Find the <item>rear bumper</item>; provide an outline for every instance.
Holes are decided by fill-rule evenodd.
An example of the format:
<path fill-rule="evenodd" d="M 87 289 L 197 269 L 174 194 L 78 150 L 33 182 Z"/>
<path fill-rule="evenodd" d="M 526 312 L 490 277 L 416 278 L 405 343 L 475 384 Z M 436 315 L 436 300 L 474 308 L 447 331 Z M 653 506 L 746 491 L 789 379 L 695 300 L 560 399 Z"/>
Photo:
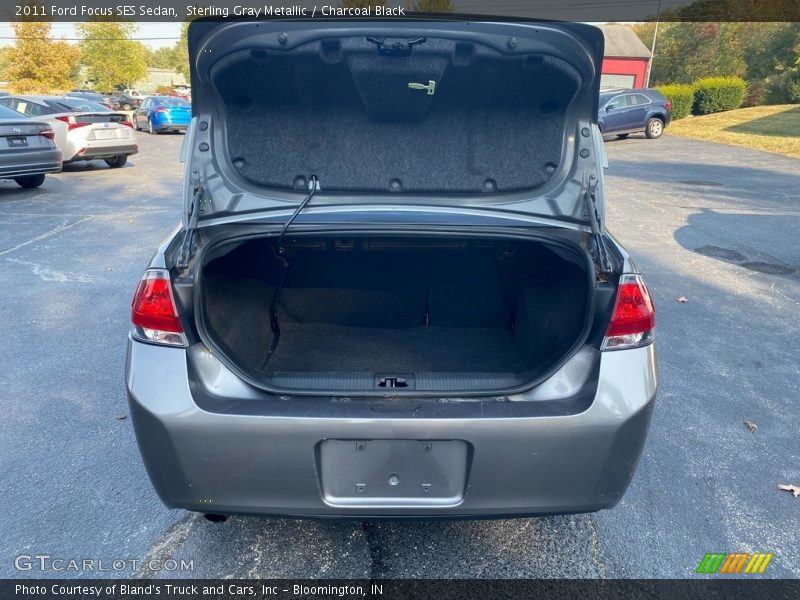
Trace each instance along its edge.
<path fill-rule="evenodd" d="M 190 123 L 190 119 L 187 120 L 183 119 L 173 121 L 164 117 L 153 119 L 153 126 L 154 130 L 186 130 Z"/>
<path fill-rule="evenodd" d="M 135 143 L 103 142 L 92 141 L 82 152 L 78 152 L 70 161 L 91 160 L 110 158 L 119 155 L 132 155 L 138 153 L 138 147 Z"/>
<path fill-rule="evenodd" d="M 536 400 L 486 403 L 433 402 L 423 409 L 420 403 L 408 403 L 326 400 L 323 405 L 282 398 L 255 398 L 251 389 L 239 382 L 238 400 L 227 404 L 225 410 L 199 406 L 192 396 L 223 390 L 231 396 L 230 372 L 207 352 L 200 354 L 207 363 L 203 378 L 194 378 L 188 350 L 153 346 L 129 340 L 126 380 L 132 419 L 142 456 L 155 489 L 166 506 L 212 513 L 351 518 L 379 518 L 496 517 L 595 511 L 613 506 L 621 499 L 636 468 L 648 430 L 657 384 L 654 346 L 602 354 L 594 399 L 581 411 L 562 415 L 549 409 L 533 416 L 515 417 L 516 408 L 535 408 Z M 342 505 L 326 494 L 319 451 L 324 440 L 461 440 L 467 445 L 463 488 L 452 501 L 424 504 L 361 501 L 358 505 Z M 392 464 L 392 470 L 414 469 L 402 463 Z M 459 414 L 460 407 L 474 409 Z M 485 414 L 510 415 L 486 418 Z"/>
<path fill-rule="evenodd" d="M 62 167 L 61 151 L 56 148 L 32 151 L 26 151 L 3 156 L 3 159 L 0 165 L 0 179 L 11 179 L 18 177 L 59 172 Z"/>
<path fill-rule="evenodd" d="M 163 123 L 158 125 L 154 125 L 154 131 L 186 131 L 188 128 L 188 124 L 179 124 Z"/>

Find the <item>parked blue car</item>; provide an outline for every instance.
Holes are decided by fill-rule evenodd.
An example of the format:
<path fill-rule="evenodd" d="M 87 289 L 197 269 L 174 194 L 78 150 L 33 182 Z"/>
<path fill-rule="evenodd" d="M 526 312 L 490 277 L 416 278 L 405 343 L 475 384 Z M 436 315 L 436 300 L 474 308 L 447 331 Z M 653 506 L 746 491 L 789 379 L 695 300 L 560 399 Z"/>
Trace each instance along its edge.
<path fill-rule="evenodd" d="M 647 138 L 654 139 L 660 137 L 671 119 L 671 106 L 667 98 L 657 91 L 652 89 L 641 89 L 629 90 L 609 90 L 601 92 L 599 104 L 598 125 L 603 135 L 615 134 L 620 138 L 625 138 L 632 133 L 644 132 Z"/>
<path fill-rule="evenodd" d="M 132 113 L 135 130 L 146 130 L 152 134 L 156 134 L 165 131 L 185 131 L 191 120 L 191 106 L 185 99 L 169 96 L 149 96 L 144 99 L 139 107 Z"/>

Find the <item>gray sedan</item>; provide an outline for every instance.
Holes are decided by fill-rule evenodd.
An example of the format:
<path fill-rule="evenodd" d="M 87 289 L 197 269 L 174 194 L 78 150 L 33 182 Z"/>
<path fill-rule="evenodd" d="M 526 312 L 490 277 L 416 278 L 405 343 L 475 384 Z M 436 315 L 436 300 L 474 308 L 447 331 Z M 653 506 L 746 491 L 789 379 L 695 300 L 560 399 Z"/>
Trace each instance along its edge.
<path fill-rule="evenodd" d="M 54 140 L 55 133 L 49 124 L 35 121 L 4 106 L 0 106 L 0 179 L 12 179 L 23 188 L 34 188 L 43 184 L 46 173 L 60 172 L 62 166 L 62 155 Z"/>
<path fill-rule="evenodd" d="M 603 33 L 579 22 L 527 25 L 463 20 L 420 23 L 352 21 L 296 22 L 193 21 L 188 28 L 194 90 L 193 119 L 184 143 L 183 223 L 156 252 L 133 297 L 126 378 L 132 420 L 150 480 L 166 505 L 205 513 L 212 522 L 237 514 L 356 518 L 501 517 L 595 511 L 617 505 L 629 484 L 645 442 L 657 388 L 654 303 L 633 261 L 605 228 L 604 145 L 596 122 Z"/>

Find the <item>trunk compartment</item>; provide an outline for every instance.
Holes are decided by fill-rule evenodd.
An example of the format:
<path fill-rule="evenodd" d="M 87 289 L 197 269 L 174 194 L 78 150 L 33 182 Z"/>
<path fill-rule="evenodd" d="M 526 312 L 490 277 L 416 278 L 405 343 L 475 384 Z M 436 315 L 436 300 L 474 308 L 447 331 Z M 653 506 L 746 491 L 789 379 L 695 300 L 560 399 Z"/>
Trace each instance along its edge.
<path fill-rule="evenodd" d="M 249 381 L 266 389 L 388 395 L 416 392 L 472 394 L 508 390 L 534 384 L 568 359 L 586 340 L 594 305 L 594 270 L 584 250 L 566 243 L 491 238 L 417 237 L 337 237 L 333 235 L 284 239 L 282 255 L 269 237 L 219 243 L 204 252 L 196 299 L 198 329 L 204 342 L 232 368 Z"/>

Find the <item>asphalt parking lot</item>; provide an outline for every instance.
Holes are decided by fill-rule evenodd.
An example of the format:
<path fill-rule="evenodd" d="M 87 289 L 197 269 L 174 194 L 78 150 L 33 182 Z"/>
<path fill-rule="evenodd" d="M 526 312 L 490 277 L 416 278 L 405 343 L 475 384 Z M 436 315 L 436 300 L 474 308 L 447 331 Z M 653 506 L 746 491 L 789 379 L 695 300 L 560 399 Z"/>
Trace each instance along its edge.
<path fill-rule="evenodd" d="M 638 136 L 608 143 L 608 226 L 636 258 L 656 302 L 661 384 L 648 444 L 629 491 L 617 509 L 589 515 L 494 521 L 382 523 L 276 520 L 236 517 L 223 524 L 210 524 L 198 515 L 164 508 L 150 486 L 136 447 L 124 392 L 123 365 L 131 294 L 154 249 L 180 218 L 181 167 L 177 159 L 183 135 L 139 135 L 140 152 L 123 169 L 109 170 L 103 162 L 68 167 L 36 190 L 22 191 L 12 182 L 0 182 L 0 394 L 4 414 L 0 422 L 0 481 L 4 498 L 0 519 L 0 577 L 123 575 L 127 573 L 17 572 L 13 559 L 20 554 L 44 554 L 67 559 L 193 559 L 194 571 L 168 574 L 187 577 L 691 577 L 705 552 L 775 552 L 766 576 L 800 577 L 800 499 L 777 489 L 778 483 L 800 484 L 800 208 L 800 161 L 745 149 L 668 137 L 653 141 Z M 754 433 L 743 425 L 746 419 L 758 424 Z"/>

